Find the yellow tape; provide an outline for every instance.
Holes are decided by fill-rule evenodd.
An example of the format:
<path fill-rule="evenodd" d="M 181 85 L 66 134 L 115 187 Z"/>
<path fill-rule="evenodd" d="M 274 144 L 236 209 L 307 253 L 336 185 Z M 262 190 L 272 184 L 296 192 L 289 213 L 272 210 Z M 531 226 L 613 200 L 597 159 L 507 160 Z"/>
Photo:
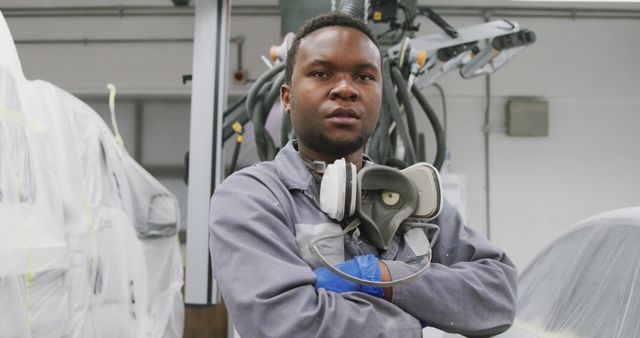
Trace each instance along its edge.
<path fill-rule="evenodd" d="M 33 248 L 32 241 L 30 241 L 30 233 L 29 219 L 25 219 L 20 225 L 22 232 L 22 244 L 25 249 L 26 247 L 26 266 L 24 280 L 25 289 L 24 287 L 23 301 L 27 316 L 27 322 L 30 335 L 31 337 L 33 326 L 33 305 L 31 295 L 31 289 L 35 276 L 33 254 Z"/>
<path fill-rule="evenodd" d="M 32 307 L 32 303 L 30 291 L 32 284 L 32 282 L 35 276 L 33 268 L 33 249 L 31 245 L 28 246 L 27 263 L 27 269 L 25 277 L 25 282 L 26 288 L 25 293 L 26 293 L 25 297 L 25 301 L 28 311 L 28 320 L 29 330 L 31 333 L 33 324 Z"/>
<path fill-rule="evenodd" d="M 120 134 L 116 134 L 118 135 L 115 135 L 115 140 L 118 145 L 122 147 L 124 146 L 124 142 Z"/>
<path fill-rule="evenodd" d="M 41 133 L 45 132 L 47 128 L 41 121 L 36 120 L 24 115 L 23 113 L 8 109 L 4 107 L 0 107 L 0 117 L 11 123 L 25 128 L 37 133 Z"/>

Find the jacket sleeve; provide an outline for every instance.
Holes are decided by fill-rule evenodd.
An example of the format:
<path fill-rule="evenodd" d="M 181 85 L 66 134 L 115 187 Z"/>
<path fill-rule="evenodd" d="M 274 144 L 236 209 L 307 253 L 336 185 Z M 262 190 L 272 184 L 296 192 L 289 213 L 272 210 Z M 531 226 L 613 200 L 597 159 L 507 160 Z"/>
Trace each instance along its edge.
<path fill-rule="evenodd" d="M 314 289 L 316 278 L 312 270 L 301 258 L 294 233 L 287 224 L 291 224 L 293 211 L 282 205 L 275 196 L 273 190 L 279 188 L 280 182 L 275 180 L 266 182 L 242 171 L 233 175 L 217 188 L 211 202 L 210 219 L 210 243 L 213 271 L 231 318 L 242 338 L 267 337 L 421 337 L 421 327 L 418 320 L 390 302 L 359 292 L 341 294 Z"/>
<path fill-rule="evenodd" d="M 481 336 L 498 334 L 508 329 L 513 322 L 515 316 L 517 292 L 517 271 L 508 257 L 485 238 L 463 224 L 460 214 L 446 202 L 442 212 L 436 221 L 440 227 L 440 235 L 434 247 L 432 264 L 428 271 L 414 280 L 393 287 L 392 302 L 428 325 L 449 332 L 462 334 L 466 336 Z M 394 280 L 419 270 L 421 265 L 409 264 L 398 261 L 385 261 Z"/>

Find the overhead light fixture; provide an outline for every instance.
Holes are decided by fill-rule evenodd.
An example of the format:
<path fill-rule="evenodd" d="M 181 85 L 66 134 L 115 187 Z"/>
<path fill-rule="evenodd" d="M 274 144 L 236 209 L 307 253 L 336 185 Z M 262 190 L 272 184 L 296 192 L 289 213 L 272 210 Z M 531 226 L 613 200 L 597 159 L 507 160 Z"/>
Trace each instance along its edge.
<path fill-rule="evenodd" d="M 471 43 L 463 44 L 445 48 L 442 48 L 437 51 L 433 66 L 428 68 L 423 76 L 421 76 L 416 80 L 416 84 L 420 87 L 425 87 L 434 83 L 445 75 L 470 61 L 474 52 L 478 52 L 477 43 L 472 41 Z"/>
<path fill-rule="evenodd" d="M 460 73 L 462 77 L 466 79 L 481 75 L 493 73 L 508 63 L 513 58 L 520 53 L 529 45 L 535 42 L 536 37 L 534 32 L 525 29 L 517 32 L 495 37 L 488 46 L 483 49 L 461 68 Z"/>
<path fill-rule="evenodd" d="M 387 52 L 389 56 L 398 60 L 398 65 L 403 65 L 405 60 L 418 51 L 426 52 L 427 58 L 423 68 L 416 75 L 415 81 L 409 82 L 420 88 L 430 85 L 453 70 L 459 69 L 462 77 L 467 79 L 497 71 L 536 40 L 535 32 L 525 29 L 521 29 L 516 22 L 505 20 L 497 20 L 491 22 L 463 28 L 457 30 L 457 36 L 453 37 L 445 32 L 406 40 L 401 43 L 390 48 Z M 478 44 L 482 41 L 490 41 L 483 48 Z"/>

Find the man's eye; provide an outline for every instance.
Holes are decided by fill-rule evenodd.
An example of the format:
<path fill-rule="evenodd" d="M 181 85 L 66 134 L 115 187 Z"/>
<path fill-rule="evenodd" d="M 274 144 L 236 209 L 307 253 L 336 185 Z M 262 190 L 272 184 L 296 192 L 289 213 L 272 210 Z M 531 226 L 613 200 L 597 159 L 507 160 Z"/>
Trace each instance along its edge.
<path fill-rule="evenodd" d="M 328 73 L 324 72 L 317 71 L 312 73 L 312 76 L 322 79 L 326 79 L 330 78 L 330 75 Z"/>
<path fill-rule="evenodd" d="M 362 74 L 357 76 L 357 79 L 361 81 L 373 81 L 375 78 L 373 76 L 365 74 Z"/>

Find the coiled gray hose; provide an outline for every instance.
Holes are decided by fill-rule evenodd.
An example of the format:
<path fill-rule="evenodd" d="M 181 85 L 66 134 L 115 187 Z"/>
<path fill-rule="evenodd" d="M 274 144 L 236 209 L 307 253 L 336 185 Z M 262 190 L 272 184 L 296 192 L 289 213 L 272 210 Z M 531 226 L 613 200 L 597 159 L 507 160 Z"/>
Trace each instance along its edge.
<path fill-rule="evenodd" d="M 348 14 L 359 19 L 364 20 L 365 16 L 365 0 L 352 0 L 350 1 L 340 1 L 338 8 L 339 11 L 343 13 Z"/>
<path fill-rule="evenodd" d="M 261 161 L 274 159 L 277 150 L 273 139 L 266 129 L 265 126 L 268 114 L 278 96 L 281 87 L 284 82 L 284 76 L 282 72 L 286 64 L 282 63 L 269 70 L 257 79 L 256 83 L 251 88 L 248 95 L 246 103 L 246 112 L 253 123 L 256 148 Z"/>

